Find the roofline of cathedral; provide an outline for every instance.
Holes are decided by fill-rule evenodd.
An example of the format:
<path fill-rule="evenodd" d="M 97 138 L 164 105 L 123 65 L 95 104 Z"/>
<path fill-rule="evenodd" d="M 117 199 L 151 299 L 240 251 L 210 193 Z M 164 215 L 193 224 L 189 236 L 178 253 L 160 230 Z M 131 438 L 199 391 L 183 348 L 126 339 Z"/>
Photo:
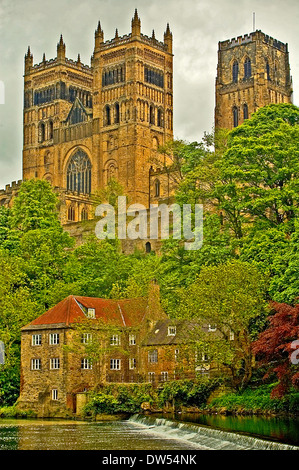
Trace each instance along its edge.
<path fill-rule="evenodd" d="M 260 30 L 256 30 L 256 31 L 249 34 L 245 34 L 244 36 L 239 36 L 230 40 L 219 41 L 219 50 L 223 50 L 244 44 L 259 39 L 263 40 L 266 43 L 282 51 L 287 52 L 288 50 L 288 44 L 275 39 L 272 37 L 264 33 Z"/>

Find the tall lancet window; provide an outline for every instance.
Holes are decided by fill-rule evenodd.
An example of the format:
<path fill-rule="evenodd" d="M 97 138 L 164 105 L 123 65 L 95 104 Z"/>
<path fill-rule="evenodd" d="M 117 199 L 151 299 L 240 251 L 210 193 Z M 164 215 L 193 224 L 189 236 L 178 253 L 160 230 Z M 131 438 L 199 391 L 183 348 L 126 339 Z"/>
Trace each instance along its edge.
<path fill-rule="evenodd" d="M 89 194 L 91 191 L 91 163 L 88 156 L 82 149 L 78 149 L 71 157 L 67 167 L 67 190 L 71 191 L 75 191 L 81 193 Z"/>
<path fill-rule="evenodd" d="M 233 81 L 234 83 L 238 82 L 239 65 L 237 61 L 236 60 L 233 64 L 232 71 L 232 75 Z"/>

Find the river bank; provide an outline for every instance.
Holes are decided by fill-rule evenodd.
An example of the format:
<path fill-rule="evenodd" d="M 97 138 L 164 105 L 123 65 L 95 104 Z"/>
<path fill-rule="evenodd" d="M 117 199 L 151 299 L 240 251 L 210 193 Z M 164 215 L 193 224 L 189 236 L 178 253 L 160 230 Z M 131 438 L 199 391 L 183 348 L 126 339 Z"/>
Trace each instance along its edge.
<path fill-rule="evenodd" d="M 137 413 L 148 415 L 155 413 L 160 413 L 167 415 L 178 413 L 184 414 L 225 415 L 238 415 L 294 417 L 299 416 L 299 392 L 293 392 L 281 398 L 271 398 L 271 392 L 275 384 L 262 385 L 255 387 L 249 387 L 241 392 L 233 391 L 218 383 L 213 382 L 201 383 L 196 383 L 189 381 L 167 382 L 161 388 L 157 389 L 148 384 L 116 384 L 104 386 L 96 392 L 90 393 L 87 398 L 87 403 L 79 415 L 75 415 L 67 411 L 59 416 L 49 416 L 49 418 L 81 419 L 86 420 L 108 420 L 125 419 L 130 416 Z M 35 412 L 29 409 L 25 410 L 19 409 L 17 403 L 13 406 L 0 408 L 0 418 L 38 418 Z"/>

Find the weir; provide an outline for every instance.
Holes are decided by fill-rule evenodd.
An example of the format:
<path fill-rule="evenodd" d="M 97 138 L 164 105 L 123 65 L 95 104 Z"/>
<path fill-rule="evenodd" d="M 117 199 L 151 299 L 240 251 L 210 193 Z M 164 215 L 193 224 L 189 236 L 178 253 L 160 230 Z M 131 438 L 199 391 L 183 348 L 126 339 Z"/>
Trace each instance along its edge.
<path fill-rule="evenodd" d="M 224 431 L 200 425 L 173 421 L 165 418 L 158 418 L 151 416 L 145 416 L 136 414 L 128 420 L 137 425 L 141 426 L 143 431 L 147 430 L 151 432 L 163 435 L 163 438 L 168 438 L 177 439 L 190 442 L 190 444 L 201 448 L 204 450 L 299 450 L 299 447 L 254 437 L 238 433 Z"/>

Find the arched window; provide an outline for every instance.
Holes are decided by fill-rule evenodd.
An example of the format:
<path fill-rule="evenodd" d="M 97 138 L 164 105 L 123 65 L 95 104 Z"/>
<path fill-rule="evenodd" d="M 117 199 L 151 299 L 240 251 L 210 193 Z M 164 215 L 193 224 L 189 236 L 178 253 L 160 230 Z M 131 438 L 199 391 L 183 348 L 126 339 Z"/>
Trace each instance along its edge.
<path fill-rule="evenodd" d="M 117 102 L 115 105 L 115 123 L 119 123 L 120 121 L 120 110 L 119 105 Z"/>
<path fill-rule="evenodd" d="M 68 209 L 68 220 L 71 221 L 75 221 L 75 210 L 74 206 L 70 206 Z"/>
<path fill-rule="evenodd" d="M 157 126 L 162 127 L 163 127 L 163 111 L 160 109 L 158 109 L 157 118 Z"/>
<path fill-rule="evenodd" d="M 233 64 L 232 72 L 233 82 L 235 82 L 235 84 L 238 80 L 238 78 L 239 66 L 237 61 L 236 60 Z"/>
<path fill-rule="evenodd" d="M 251 76 L 251 60 L 248 58 L 247 57 L 244 63 L 244 78 L 250 78 Z"/>
<path fill-rule="evenodd" d="M 243 116 L 244 120 L 248 119 L 248 106 L 249 105 L 245 104 L 243 106 Z"/>
<path fill-rule="evenodd" d="M 160 182 L 161 181 L 157 180 L 155 182 L 155 197 L 159 197 L 160 195 Z"/>
<path fill-rule="evenodd" d="M 270 68 L 268 60 L 266 60 L 265 64 L 266 72 L 267 80 L 270 80 Z"/>
<path fill-rule="evenodd" d="M 51 120 L 49 123 L 49 138 L 50 140 L 53 139 L 53 123 Z"/>
<path fill-rule="evenodd" d="M 87 220 L 88 220 L 88 212 L 86 208 L 83 208 L 81 212 L 81 219 L 82 221 Z"/>
<path fill-rule="evenodd" d="M 78 149 L 72 156 L 68 164 L 67 169 L 67 190 L 74 191 L 81 193 L 89 194 L 91 191 L 91 163 L 86 153 L 82 149 Z"/>
<path fill-rule="evenodd" d="M 151 243 L 150 242 L 146 242 L 145 246 L 146 252 L 146 253 L 150 253 L 151 251 Z"/>
<path fill-rule="evenodd" d="M 111 118 L 110 107 L 107 105 L 106 104 L 105 111 L 105 124 L 107 125 L 111 125 Z"/>
<path fill-rule="evenodd" d="M 238 108 L 235 106 L 234 105 L 232 112 L 233 110 L 233 126 L 236 127 L 238 126 Z"/>
<path fill-rule="evenodd" d="M 150 124 L 155 124 L 155 113 L 154 106 L 151 105 L 150 108 L 150 114 L 149 118 L 150 120 Z"/>
<path fill-rule="evenodd" d="M 45 125 L 44 123 L 40 123 L 39 126 L 39 143 L 41 143 L 45 141 Z"/>

